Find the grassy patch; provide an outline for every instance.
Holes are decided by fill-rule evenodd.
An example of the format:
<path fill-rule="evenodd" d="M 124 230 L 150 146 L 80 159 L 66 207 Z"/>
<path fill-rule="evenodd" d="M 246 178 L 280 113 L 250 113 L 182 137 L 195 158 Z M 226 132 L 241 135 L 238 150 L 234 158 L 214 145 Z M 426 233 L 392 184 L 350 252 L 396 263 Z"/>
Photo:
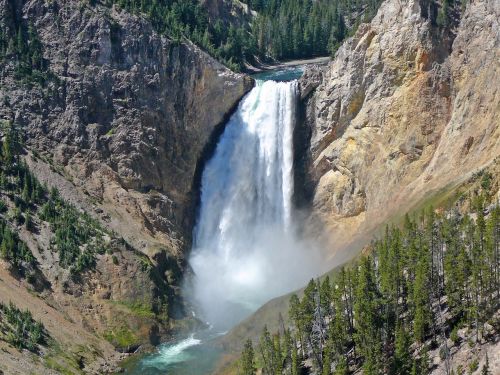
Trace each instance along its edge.
<path fill-rule="evenodd" d="M 115 329 L 109 330 L 104 333 L 104 338 L 112 344 L 117 347 L 126 348 L 131 346 L 137 343 L 138 341 L 137 337 L 134 334 L 128 327 L 121 327 Z"/>
<path fill-rule="evenodd" d="M 52 340 L 51 339 L 50 345 L 51 349 L 52 349 L 48 355 L 44 357 L 44 364 L 46 367 L 54 370 L 61 374 L 66 375 L 82 374 L 78 361 L 74 358 L 70 352 L 62 350 L 59 344 Z"/>
<path fill-rule="evenodd" d="M 155 316 L 150 305 L 143 302 L 138 302 L 116 301 L 110 302 L 114 305 L 124 307 L 129 313 L 138 317 L 145 318 L 154 318 Z"/>
<path fill-rule="evenodd" d="M 438 208 L 447 209 L 453 205 L 460 198 L 462 191 L 464 187 L 464 184 L 453 186 L 448 186 L 441 189 L 430 194 L 429 198 L 422 200 L 417 206 L 410 210 L 409 215 L 416 215 L 429 210 L 431 207 L 435 209 Z"/>

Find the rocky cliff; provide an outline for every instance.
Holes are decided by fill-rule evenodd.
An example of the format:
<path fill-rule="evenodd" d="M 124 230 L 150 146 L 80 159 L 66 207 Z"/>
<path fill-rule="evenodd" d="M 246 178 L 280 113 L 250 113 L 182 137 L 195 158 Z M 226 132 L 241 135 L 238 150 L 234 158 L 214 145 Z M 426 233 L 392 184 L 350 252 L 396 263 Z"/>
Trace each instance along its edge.
<path fill-rule="evenodd" d="M 113 345 L 123 351 L 132 351 L 144 343 L 157 343 L 187 322 L 180 321 L 185 315 L 178 292 L 185 254 L 190 245 L 201 171 L 228 117 L 240 99 L 253 85 L 252 80 L 243 75 L 233 73 L 188 41 L 175 42 L 155 32 L 151 24 L 143 18 L 100 3 L 75 1 L 0 0 L 0 37 L 11 36 L 5 59 L 0 59 L 0 139 L 4 136 L 3 125 L 11 122 L 22 133 L 27 165 L 41 183 L 57 188 L 64 199 L 96 219 L 109 233 L 110 249 L 105 253 L 96 255 L 95 266 L 75 280 L 61 264 L 54 243 L 54 230 L 41 219 L 34 217 L 35 231 L 31 232 L 4 215 L 35 257 L 40 279 L 47 285 L 39 290 L 33 290 L 28 280 L 10 271 L 8 264 L 0 261 L 0 302 L 13 301 L 20 309 L 29 309 L 35 317 L 43 322 L 54 342 L 40 360 L 25 354 L 1 342 L 0 370 L 17 374 L 20 367 L 38 373 L 57 373 L 63 370 L 103 373 L 118 357 Z M 42 53 L 39 76 L 20 74 L 19 54 L 15 58 L 13 51 L 23 44 L 20 35 L 27 37 L 28 50 L 39 42 Z M 16 203 L 12 194 L 0 191 L 0 197 L 11 210 Z"/>
<path fill-rule="evenodd" d="M 0 96 L 8 99 L 8 105 L 2 105 L 0 116 L 25 128 L 29 147 L 62 169 L 62 173 L 81 191 L 89 195 L 113 229 L 147 252 L 159 245 L 178 255 L 189 245 L 196 195 L 195 175 L 210 138 L 238 101 L 252 86 L 252 81 L 230 71 L 190 43 L 175 43 L 155 33 L 149 22 L 113 8 L 86 5 L 81 2 L 8 1 L 2 0 L 0 18 L 7 28 L 15 28 L 11 20 L 32 24 L 40 39 L 48 69 L 56 77 L 43 88 L 15 84 L 7 66 L 2 69 L 3 83 Z"/>
<path fill-rule="evenodd" d="M 252 17 L 256 16 L 256 12 L 251 10 L 247 4 L 237 0 L 201 0 L 201 3 L 208 12 L 210 23 L 214 24 L 218 21 L 225 25 L 232 25 L 238 27 L 247 27 Z"/>
<path fill-rule="evenodd" d="M 309 69 L 301 80 L 304 121 L 298 132 L 301 138 L 309 141 L 301 159 L 305 188 L 301 194 L 313 207 L 313 223 L 325 225 L 334 251 L 344 248 L 369 233 L 386 220 L 401 215 L 419 203 L 446 192 L 500 155 L 500 97 L 499 88 L 500 26 L 500 3 L 494 0 L 468 2 L 463 11 L 457 4 L 448 11 L 445 26 L 438 18 L 439 2 L 387 0 L 383 3 L 371 24 L 362 24 L 355 35 L 342 45 L 327 69 Z M 339 255 L 338 261 L 349 258 L 349 252 Z"/>

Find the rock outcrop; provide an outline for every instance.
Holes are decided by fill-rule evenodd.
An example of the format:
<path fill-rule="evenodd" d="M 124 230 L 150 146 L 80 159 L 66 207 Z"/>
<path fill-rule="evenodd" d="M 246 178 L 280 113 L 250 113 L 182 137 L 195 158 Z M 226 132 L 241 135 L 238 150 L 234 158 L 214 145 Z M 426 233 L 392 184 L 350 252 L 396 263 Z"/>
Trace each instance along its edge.
<path fill-rule="evenodd" d="M 249 78 L 232 72 L 190 43 L 175 43 L 155 33 L 150 23 L 141 18 L 113 8 L 86 5 L 81 2 L 10 1 L 2 0 L 2 23 L 8 23 L 13 14 L 34 26 L 43 45 L 44 59 L 55 78 L 43 89 L 15 84 L 7 68 L 2 71 L 3 81 L 0 97 L 9 97 L 9 105 L 1 107 L 0 116 L 26 128 L 28 146 L 53 164 L 63 168 L 62 172 L 104 212 L 101 216 L 109 218 L 109 226 L 147 253 L 152 254 L 156 247 L 163 247 L 180 257 L 189 245 L 196 199 L 196 175 L 203 162 L 204 150 L 239 100 L 253 85 Z"/>
<path fill-rule="evenodd" d="M 304 195 L 310 197 L 314 219 L 326 225 L 335 250 L 344 248 L 371 231 L 389 218 L 403 214 L 410 208 L 435 194 L 451 188 L 500 155 L 500 93 L 498 89 L 500 81 L 500 3 L 494 0 L 473 1 L 467 5 L 463 14 L 456 8 L 450 13 L 449 27 L 439 27 L 434 23 L 437 4 L 421 1 L 388 0 L 383 3 L 371 24 L 362 24 L 355 35 L 343 44 L 328 68 L 308 71 L 301 80 L 304 109 L 304 124 L 299 130 L 303 137 L 311 139 L 306 154 L 302 156 L 307 182 Z M 345 260 L 351 254 L 342 254 L 336 261 Z"/>
<path fill-rule="evenodd" d="M 250 9 L 249 5 L 237 0 L 201 0 L 201 3 L 206 10 L 209 16 L 210 22 L 214 24 L 219 21 L 227 27 L 231 25 L 238 27 L 247 27 L 252 17 L 256 17 L 257 13 Z"/>

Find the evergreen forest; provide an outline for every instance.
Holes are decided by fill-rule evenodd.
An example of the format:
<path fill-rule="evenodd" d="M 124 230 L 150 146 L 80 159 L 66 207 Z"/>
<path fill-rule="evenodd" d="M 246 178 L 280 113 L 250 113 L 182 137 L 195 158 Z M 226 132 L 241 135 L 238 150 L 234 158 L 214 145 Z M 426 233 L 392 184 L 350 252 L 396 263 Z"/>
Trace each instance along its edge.
<path fill-rule="evenodd" d="M 462 198 L 467 208 L 464 212 L 456 207 L 449 210 L 435 210 L 431 208 L 416 217 L 406 216 L 403 225 L 387 227 L 383 236 L 372 243 L 368 252 L 350 265 L 343 267 L 331 277 L 310 281 L 302 296 L 293 295 L 290 300 L 290 326 L 272 334 L 265 328 L 255 348 L 250 340 L 246 342 L 240 361 L 240 374 L 254 374 L 257 367 L 262 368 L 263 374 L 300 374 L 305 360 L 310 360 L 316 373 L 324 375 L 346 375 L 361 367 L 364 374 L 428 374 L 432 366 L 428 351 L 438 349 L 440 358 L 445 361 L 447 374 L 460 374 L 474 370 L 454 367 L 450 353 L 451 347 L 466 339 L 472 347 L 475 343 L 491 340 L 490 335 L 499 328 L 498 310 L 500 306 L 500 254 L 499 247 L 500 225 L 499 220 L 500 208 L 493 198 L 482 193 Z M 491 181 L 491 175 L 484 173 L 481 182 L 486 188 Z M 489 374 L 486 363 L 481 373 Z"/>
<path fill-rule="evenodd" d="M 33 319 L 31 312 L 28 310 L 21 310 L 11 302 L 8 304 L 4 304 L 0 303 L 0 338 L 8 342 L 19 349 L 26 349 L 32 352 L 37 353 L 39 345 L 45 344 L 48 336 L 42 323 Z"/>

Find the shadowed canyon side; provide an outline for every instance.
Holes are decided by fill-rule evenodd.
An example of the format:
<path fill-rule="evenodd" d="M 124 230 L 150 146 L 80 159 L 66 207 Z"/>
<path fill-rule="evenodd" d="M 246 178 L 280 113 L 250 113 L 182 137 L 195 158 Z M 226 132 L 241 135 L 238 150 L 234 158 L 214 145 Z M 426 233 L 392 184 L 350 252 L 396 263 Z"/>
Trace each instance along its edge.
<path fill-rule="evenodd" d="M 500 2 L 493 0 L 468 2 L 463 13 L 457 9 L 446 27 L 436 25 L 436 13 L 430 10 L 432 2 L 415 0 L 405 1 L 388 0 L 383 3 L 371 24 L 362 24 L 354 36 L 342 45 L 327 69 L 308 69 L 300 81 L 304 121 L 300 131 L 310 143 L 302 158 L 306 192 L 313 208 L 310 230 L 316 232 L 323 224 L 331 236 L 332 253 L 347 247 L 351 250 L 338 255 L 337 262 L 345 261 L 368 240 L 373 230 L 389 219 L 400 216 L 425 199 L 451 189 L 500 155 L 500 135 L 499 112 Z"/>
<path fill-rule="evenodd" d="M 228 329 L 267 300 L 300 286 L 311 277 L 321 272 L 319 255 L 313 245 L 297 237 L 292 203 L 293 189 L 293 137 L 297 100 L 297 82 L 257 81 L 257 86 L 246 96 L 229 122 L 211 160 L 207 163 L 202 178 L 200 214 L 195 228 L 193 249 L 190 260 L 194 273 L 192 291 L 194 300 L 199 303 L 203 318 L 220 329 Z"/>

